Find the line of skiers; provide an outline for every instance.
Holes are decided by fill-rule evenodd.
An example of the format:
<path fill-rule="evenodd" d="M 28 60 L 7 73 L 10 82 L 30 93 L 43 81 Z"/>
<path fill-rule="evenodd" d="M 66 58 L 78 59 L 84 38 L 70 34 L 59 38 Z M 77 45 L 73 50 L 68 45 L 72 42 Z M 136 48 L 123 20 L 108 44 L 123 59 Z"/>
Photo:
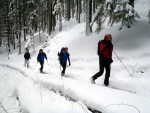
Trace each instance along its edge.
<path fill-rule="evenodd" d="M 98 43 L 98 49 L 97 53 L 99 57 L 99 72 L 98 72 L 90 78 L 91 83 L 95 84 L 95 80 L 99 77 L 102 76 L 102 75 L 104 71 L 104 67 L 106 71 L 104 82 L 104 85 L 107 86 L 109 85 L 109 80 L 111 68 L 111 63 L 113 62 L 112 57 L 113 46 L 112 42 L 112 38 L 111 34 L 106 34 L 103 40 L 100 40 Z M 61 72 L 61 75 L 64 75 L 65 73 L 65 72 L 67 65 L 67 59 L 69 63 L 69 67 L 71 65 L 70 58 L 70 54 L 68 53 L 68 49 L 67 47 L 63 47 L 59 53 L 58 51 L 58 57 L 59 57 L 58 59 L 61 66 L 63 68 Z M 39 69 L 42 74 L 43 70 L 44 60 L 45 58 L 47 61 L 47 56 L 43 51 L 41 48 L 39 51 L 38 57 L 37 55 L 37 60 L 40 64 L 41 65 L 40 69 Z M 28 49 L 27 49 L 24 55 L 25 61 L 25 66 L 29 67 L 29 59 L 31 59 L 30 54 Z"/>
<path fill-rule="evenodd" d="M 60 52 L 60 54 L 58 51 L 58 55 L 59 59 L 58 57 L 59 62 L 63 69 L 62 68 L 61 75 L 64 75 L 65 73 L 66 68 L 67 64 L 67 59 L 69 62 L 69 67 L 71 65 L 70 58 L 69 59 L 70 54 L 68 52 L 68 48 L 67 47 L 63 47 Z M 39 70 L 40 70 L 41 73 L 43 73 L 44 59 L 48 60 L 47 59 L 47 55 L 42 51 L 44 50 L 40 49 L 37 57 L 37 62 L 39 62 L 41 66 Z M 30 54 L 28 49 L 26 49 L 26 51 L 24 55 L 25 63 L 25 67 L 29 67 L 29 59 L 31 59 Z"/>
<path fill-rule="evenodd" d="M 39 70 L 42 74 L 43 71 L 44 61 L 45 58 L 47 61 L 47 55 L 42 51 L 44 50 L 40 49 L 37 57 L 37 62 L 39 62 L 41 66 Z M 25 67 L 29 67 L 29 59 L 31 59 L 30 54 L 28 49 L 27 47 L 25 54 L 24 53 L 25 65 L 24 63 Z"/>

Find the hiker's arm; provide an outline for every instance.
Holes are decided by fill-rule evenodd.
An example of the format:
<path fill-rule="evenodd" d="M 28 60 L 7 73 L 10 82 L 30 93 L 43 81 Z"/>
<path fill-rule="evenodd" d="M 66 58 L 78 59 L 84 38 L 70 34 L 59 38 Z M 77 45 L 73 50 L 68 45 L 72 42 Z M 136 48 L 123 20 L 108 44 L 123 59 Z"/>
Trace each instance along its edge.
<path fill-rule="evenodd" d="M 47 56 L 44 52 L 44 55 L 47 61 Z"/>
<path fill-rule="evenodd" d="M 100 55 L 100 40 L 98 43 L 97 54 L 98 55 Z"/>
<path fill-rule="evenodd" d="M 71 65 L 70 58 L 70 54 L 68 52 L 68 57 L 69 67 Z"/>
<path fill-rule="evenodd" d="M 37 59 L 38 63 L 39 61 L 39 57 L 38 59 L 39 55 L 38 54 Z"/>
<path fill-rule="evenodd" d="M 29 52 L 29 57 L 31 60 L 31 56 Z"/>

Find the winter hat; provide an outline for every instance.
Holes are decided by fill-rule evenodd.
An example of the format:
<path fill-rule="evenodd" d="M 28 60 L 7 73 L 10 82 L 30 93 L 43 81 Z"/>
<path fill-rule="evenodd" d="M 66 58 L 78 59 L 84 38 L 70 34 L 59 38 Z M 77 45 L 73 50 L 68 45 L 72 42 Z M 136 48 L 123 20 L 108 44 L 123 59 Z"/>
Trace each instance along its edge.
<path fill-rule="evenodd" d="M 68 47 L 63 48 L 66 50 L 68 50 Z"/>
<path fill-rule="evenodd" d="M 39 52 L 43 52 L 42 48 L 41 50 L 40 48 Z"/>
<path fill-rule="evenodd" d="M 107 39 L 105 38 L 110 38 L 112 41 L 112 37 L 111 34 L 106 34 L 104 38 L 105 41 Z"/>
<path fill-rule="evenodd" d="M 28 48 L 24 49 L 28 52 L 29 52 L 29 49 Z"/>

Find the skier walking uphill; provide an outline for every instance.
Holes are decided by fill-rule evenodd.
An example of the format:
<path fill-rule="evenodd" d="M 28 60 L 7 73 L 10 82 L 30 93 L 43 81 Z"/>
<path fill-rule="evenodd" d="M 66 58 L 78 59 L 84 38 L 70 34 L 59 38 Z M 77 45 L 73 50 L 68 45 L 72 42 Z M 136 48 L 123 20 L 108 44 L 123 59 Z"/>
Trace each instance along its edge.
<path fill-rule="evenodd" d="M 106 34 L 104 38 L 104 40 L 99 41 L 98 46 L 99 63 L 100 67 L 100 71 L 90 78 L 91 82 L 91 83 L 95 84 L 95 80 L 103 74 L 104 70 L 105 67 L 106 72 L 104 81 L 104 85 L 108 86 L 109 84 L 110 70 L 111 70 L 110 66 L 111 68 L 111 63 L 113 62 L 112 57 L 113 45 L 111 41 L 112 41 L 112 36 L 110 34 Z"/>
<path fill-rule="evenodd" d="M 39 52 L 37 59 L 38 63 L 39 61 L 41 66 L 40 69 L 41 74 L 43 71 L 44 59 L 45 57 L 47 61 L 47 55 L 42 51 L 44 50 L 40 49 Z"/>
<path fill-rule="evenodd" d="M 28 49 L 26 49 L 26 51 L 24 55 L 25 62 L 24 66 L 25 64 L 25 68 L 26 66 L 29 67 L 29 59 L 31 59 L 30 54 Z"/>
<path fill-rule="evenodd" d="M 69 56 L 71 55 L 68 53 L 68 48 L 66 47 L 64 48 L 62 48 L 60 53 L 58 53 L 60 64 L 61 65 L 63 69 L 61 73 L 61 75 L 64 75 L 65 73 L 67 63 L 67 59 L 69 63 L 69 67 L 71 65 Z"/>

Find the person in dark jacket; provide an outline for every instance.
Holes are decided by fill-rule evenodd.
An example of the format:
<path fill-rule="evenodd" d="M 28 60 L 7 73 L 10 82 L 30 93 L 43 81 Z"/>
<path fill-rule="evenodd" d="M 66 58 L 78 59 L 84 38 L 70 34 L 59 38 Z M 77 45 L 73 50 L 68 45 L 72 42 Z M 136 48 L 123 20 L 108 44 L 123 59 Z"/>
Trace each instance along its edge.
<path fill-rule="evenodd" d="M 47 59 L 47 56 L 43 51 L 41 48 L 39 51 L 38 57 L 37 55 L 37 60 L 40 64 L 41 65 L 40 70 L 41 74 L 43 71 L 44 59 L 48 60 Z"/>
<path fill-rule="evenodd" d="M 26 66 L 29 67 L 29 59 L 31 59 L 30 54 L 28 49 L 26 49 L 26 51 L 24 55 L 25 62 L 24 66 L 25 64 L 25 68 Z"/>
<path fill-rule="evenodd" d="M 65 73 L 66 68 L 67 64 L 67 59 L 69 63 L 69 67 L 71 65 L 70 58 L 70 54 L 68 52 L 68 48 L 66 47 L 64 48 L 62 48 L 60 53 L 58 53 L 60 64 L 62 66 L 63 70 L 61 71 L 61 75 L 64 75 Z"/>
<path fill-rule="evenodd" d="M 104 40 L 99 41 L 98 46 L 99 63 L 100 67 L 100 71 L 90 78 L 91 82 L 91 83 L 95 84 L 95 80 L 99 77 L 102 76 L 102 75 L 104 71 L 104 67 L 106 71 L 104 82 L 104 85 L 107 86 L 109 85 L 109 80 L 111 67 L 110 69 L 111 65 L 112 61 L 113 63 L 112 57 L 113 45 L 111 41 L 112 41 L 112 36 L 110 34 L 106 34 L 108 35 L 105 35 Z"/>

